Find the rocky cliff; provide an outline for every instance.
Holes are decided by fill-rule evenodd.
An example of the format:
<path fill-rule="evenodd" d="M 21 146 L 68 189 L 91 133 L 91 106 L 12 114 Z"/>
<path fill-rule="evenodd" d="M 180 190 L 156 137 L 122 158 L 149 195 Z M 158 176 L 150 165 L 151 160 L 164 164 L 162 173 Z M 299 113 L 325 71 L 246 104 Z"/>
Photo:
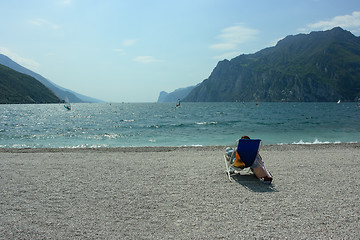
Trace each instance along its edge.
<path fill-rule="evenodd" d="M 195 87 L 196 86 L 189 86 L 191 87 L 181 88 L 177 89 L 172 92 L 168 93 L 164 91 L 160 92 L 157 103 L 158 102 L 177 102 L 178 99 L 182 99 L 186 97 Z"/>
<path fill-rule="evenodd" d="M 338 27 L 331 30 L 289 36 L 278 42 L 276 46 L 262 50 L 254 54 L 241 55 L 231 60 L 226 60 L 219 62 L 209 77 L 193 90 L 189 94 L 183 101 L 191 101 L 196 102 L 203 101 L 207 102 L 212 101 L 216 102 L 221 101 L 336 101 L 340 99 L 347 101 L 356 101 L 360 95 L 360 38 Z"/>

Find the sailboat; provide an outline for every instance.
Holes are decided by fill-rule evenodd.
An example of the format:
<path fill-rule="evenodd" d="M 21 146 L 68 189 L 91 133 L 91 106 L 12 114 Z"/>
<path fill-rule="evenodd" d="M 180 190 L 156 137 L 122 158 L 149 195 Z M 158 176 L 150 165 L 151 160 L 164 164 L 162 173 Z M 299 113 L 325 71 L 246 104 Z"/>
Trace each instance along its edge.
<path fill-rule="evenodd" d="M 337 102 L 337 104 L 340 104 L 341 102 L 340 98 Z"/>
<path fill-rule="evenodd" d="M 67 96 L 65 99 L 65 105 L 64 103 L 65 110 L 66 108 L 69 112 L 71 109 L 71 105 Z"/>
<path fill-rule="evenodd" d="M 178 99 L 176 106 L 177 107 L 181 106 L 180 105 L 180 99 Z"/>

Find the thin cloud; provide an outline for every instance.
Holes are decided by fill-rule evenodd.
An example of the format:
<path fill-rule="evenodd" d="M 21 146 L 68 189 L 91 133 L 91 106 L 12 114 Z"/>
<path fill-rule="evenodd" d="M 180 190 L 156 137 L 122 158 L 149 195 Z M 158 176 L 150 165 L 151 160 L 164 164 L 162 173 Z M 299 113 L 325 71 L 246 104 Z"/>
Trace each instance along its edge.
<path fill-rule="evenodd" d="M 28 21 L 29 23 L 30 24 L 34 26 L 41 27 L 48 27 L 54 30 L 56 30 L 60 28 L 60 26 L 49 21 L 45 19 L 39 18 L 35 19 L 32 19 Z"/>
<path fill-rule="evenodd" d="M 0 53 L 10 58 L 17 63 L 29 69 L 33 70 L 37 69 L 40 65 L 39 63 L 32 59 L 30 59 L 22 57 L 8 49 L 4 47 L 0 47 Z"/>
<path fill-rule="evenodd" d="M 351 31 L 360 33 L 360 11 L 355 11 L 350 15 L 336 16 L 333 18 L 329 20 L 324 20 L 314 23 L 308 24 L 306 28 L 300 29 L 304 31 L 308 30 L 310 31 L 313 30 L 327 30 L 338 26 Z"/>
<path fill-rule="evenodd" d="M 125 48 L 131 47 L 135 45 L 137 41 L 136 39 L 125 39 L 127 40 L 123 40 L 121 44 L 122 48 L 116 48 L 112 50 L 115 52 L 116 52 L 120 53 L 125 54 Z"/>
<path fill-rule="evenodd" d="M 243 24 L 240 23 L 233 26 L 228 27 L 222 30 L 221 33 L 217 37 L 219 40 L 219 42 L 214 44 L 209 47 L 214 50 L 225 51 L 234 50 L 238 49 L 239 45 L 243 43 L 248 42 L 254 39 L 255 37 L 259 32 L 258 30 L 249 28 L 247 27 Z"/>
<path fill-rule="evenodd" d="M 123 41 L 122 44 L 124 47 L 129 47 L 135 45 L 137 41 L 136 39 L 127 39 Z"/>
<path fill-rule="evenodd" d="M 144 64 L 152 63 L 156 62 L 160 62 L 161 61 L 157 59 L 152 56 L 140 56 L 136 57 L 132 60 L 135 62 L 136 62 Z"/>
<path fill-rule="evenodd" d="M 243 23 L 239 23 L 232 26 L 223 29 L 219 35 L 217 36 L 218 42 L 214 44 L 210 45 L 210 49 L 220 52 L 222 52 L 218 55 L 212 58 L 218 60 L 228 59 L 232 58 L 241 54 L 249 50 L 250 49 L 242 49 L 242 44 L 252 42 L 260 32 L 258 30 L 246 27 Z"/>

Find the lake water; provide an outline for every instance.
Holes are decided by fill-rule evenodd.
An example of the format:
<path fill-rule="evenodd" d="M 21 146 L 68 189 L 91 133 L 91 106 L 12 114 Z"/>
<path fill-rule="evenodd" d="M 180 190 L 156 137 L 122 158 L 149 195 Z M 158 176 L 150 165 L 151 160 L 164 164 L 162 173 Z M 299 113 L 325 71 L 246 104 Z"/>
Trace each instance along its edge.
<path fill-rule="evenodd" d="M 0 148 L 70 148 L 142 146 L 197 146 L 220 145 L 233 145 L 236 139 L 244 135 L 262 139 L 264 144 L 335 143 L 360 142 L 360 107 L 353 103 L 235 103 L 182 103 L 180 107 L 176 108 L 174 103 L 131 103 L 105 104 L 72 104 L 72 111 L 67 111 L 62 104 L 28 105 L 0 105 L 1 114 L 0 119 Z"/>

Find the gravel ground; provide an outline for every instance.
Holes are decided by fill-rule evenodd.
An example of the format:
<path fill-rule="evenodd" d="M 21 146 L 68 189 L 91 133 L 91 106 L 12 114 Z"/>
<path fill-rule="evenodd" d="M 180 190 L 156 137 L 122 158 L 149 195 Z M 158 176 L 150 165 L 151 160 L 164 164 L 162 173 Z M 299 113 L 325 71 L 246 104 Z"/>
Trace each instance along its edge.
<path fill-rule="evenodd" d="M 247 172 L 235 177 L 233 182 L 229 181 L 225 173 L 225 166 L 223 158 L 225 146 L 201 147 L 180 147 L 87 149 L 0 149 L 0 239 L 266 239 L 360 239 L 360 204 L 359 197 L 360 183 L 359 176 L 360 144 L 327 144 L 323 145 L 264 145 L 260 152 L 267 167 L 274 177 L 272 185 L 266 185 L 251 174 Z"/>

